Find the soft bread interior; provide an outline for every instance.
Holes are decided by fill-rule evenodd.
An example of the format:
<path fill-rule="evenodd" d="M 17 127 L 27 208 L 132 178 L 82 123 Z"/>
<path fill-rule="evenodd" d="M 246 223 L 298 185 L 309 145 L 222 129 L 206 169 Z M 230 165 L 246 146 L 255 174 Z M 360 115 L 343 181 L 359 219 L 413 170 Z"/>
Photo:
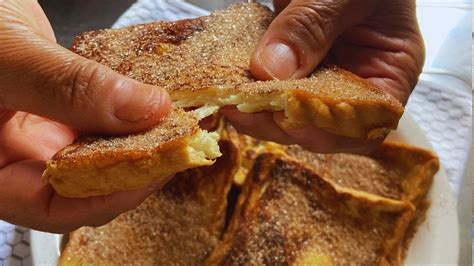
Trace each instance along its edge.
<path fill-rule="evenodd" d="M 197 108 L 199 109 L 193 110 L 193 112 L 199 121 L 200 120 L 215 114 L 219 111 L 219 106 L 213 105 L 204 105 L 204 106 Z M 189 107 L 194 107 L 191 105 L 189 105 Z"/>
<path fill-rule="evenodd" d="M 219 134 L 215 132 L 208 132 L 205 130 L 200 130 L 190 139 L 187 149 L 190 159 L 196 163 L 208 164 L 209 161 L 221 156 L 222 154 L 219 149 L 218 141 L 219 139 Z"/>
<path fill-rule="evenodd" d="M 277 92 L 259 95 L 252 95 L 252 97 L 247 96 L 242 93 L 225 89 L 219 89 L 215 90 L 208 90 L 202 91 L 197 95 L 192 92 L 181 92 L 171 93 L 171 97 L 173 101 L 173 106 L 184 108 L 203 106 L 199 109 L 199 114 L 208 116 L 206 112 L 215 111 L 222 106 L 235 105 L 239 111 L 250 113 L 259 112 L 265 110 L 280 111 L 285 109 L 287 100 L 287 93 Z"/>

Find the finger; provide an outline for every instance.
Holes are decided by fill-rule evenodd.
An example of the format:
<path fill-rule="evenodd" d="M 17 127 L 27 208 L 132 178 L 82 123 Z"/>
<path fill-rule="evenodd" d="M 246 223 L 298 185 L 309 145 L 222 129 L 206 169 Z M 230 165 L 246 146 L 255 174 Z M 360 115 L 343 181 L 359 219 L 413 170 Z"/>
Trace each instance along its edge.
<path fill-rule="evenodd" d="M 226 107 L 221 109 L 221 112 L 232 125 L 237 130 L 242 133 L 254 137 L 258 139 L 271 141 L 289 145 L 290 144 L 295 144 L 290 136 L 286 133 L 274 123 L 272 112 L 251 113 L 243 113 L 239 111 L 234 107 Z"/>
<path fill-rule="evenodd" d="M 265 80 L 274 79 L 288 79 L 304 77 L 314 70 L 327 53 L 335 39 L 350 26 L 360 21 L 372 11 L 375 0 L 361 2 L 346 0 L 342 1 L 330 0 L 323 1 L 305 0 L 294 0 L 275 18 L 257 46 L 251 60 L 250 67 L 252 72 L 257 78 Z"/>
<path fill-rule="evenodd" d="M 338 66 L 339 66 L 369 81 L 393 96 L 405 105 L 415 84 L 409 81 L 414 80 L 418 77 L 405 77 L 414 73 L 419 74 L 418 66 L 415 61 L 410 59 L 410 55 L 396 51 L 379 50 L 360 46 L 341 45 L 337 44 L 332 48 L 336 51 Z M 359 62 L 367 62 L 362 64 Z"/>
<path fill-rule="evenodd" d="M 69 144 L 74 140 L 77 134 L 65 126 L 47 119 L 27 113 L 17 112 L 14 117 L 2 126 L 0 126 L 0 169 L 10 163 L 34 158 L 40 160 L 48 160 L 60 149 Z"/>
<path fill-rule="evenodd" d="M 12 27 L 6 35 L 0 28 L 0 42 L 3 46 L 0 50 L 0 102 L 3 108 L 32 113 L 69 125 L 74 128 L 87 131 L 114 134 L 122 134 L 140 131 L 154 125 L 169 112 L 171 106 L 169 97 L 165 90 L 149 85 L 145 85 L 123 76 L 100 64 L 81 57 L 40 36 L 28 31 L 30 29 L 20 26 Z"/>
<path fill-rule="evenodd" d="M 0 212 L 1 218 L 16 224 L 20 224 L 38 230 L 62 233 L 74 230 L 84 225 L 95 226 L 103 225 L 113 219 L 121 213 L 133 209 L 165 183 L 154 184 L 150 187 L 145 187 L 129 191 L 115 193 L 110 195 L 78 199 L 61 197 L 55 193 L 51 186 L 42 182 L 41 175 L 45 167 L 43 161 L 23 161 L 8 166 L 0 170 Z"/>
<path fill-rule="evenodd" d="M 31 13 L 32 17 L 25 14 L 25 19 L 27 19 L 29 23 L 28 24 L 37 29 L 40 34 L 47 39 L 52 40 L 50 41 L 57 42 L 51 25 L 46 15 L 39 4 L 37 0 L 24 0 L 22 1 L 14 1 L 16 2 L 11 4 L 18 5 L 19 8 L 22 9 L 22 13 Z"/>
<path fill-rule="evenodd" d="M 151 194 L 164 185 L 162 182 L 129 191 L 118 192 L 108 195 L 85 198 L 66 198 L 54 193 L 53 189 L 48 185 L 46 189 L 52 196 L 47 203 L 49 208 L 49 212 L 47 218 L 53 227 L 63 231 L 70 231 L 82 226 L 100 226 L 109 222 L 122 213 L 136 208 L 141 203 Z M 74 208 L 73 212 L 70 208 Z"/>

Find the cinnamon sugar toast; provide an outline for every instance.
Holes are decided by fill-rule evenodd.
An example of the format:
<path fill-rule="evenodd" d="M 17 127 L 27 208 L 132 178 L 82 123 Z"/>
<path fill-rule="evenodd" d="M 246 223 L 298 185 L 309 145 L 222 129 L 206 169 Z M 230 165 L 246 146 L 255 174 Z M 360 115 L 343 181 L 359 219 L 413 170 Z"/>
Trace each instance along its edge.
<path fill-rule="evenodd" d="M 206 261 L 208 265 L 397 265 L 401 263 L 402 242 L 406 229 L 414 214 L 414 206 L 409 203 L 385 198 L 363 192 L 343 188 L 319 176 L 311 169 L 287 156 L 280 154 L 265 153 L 258 156 L 247 179 L 229 227 L 224 235 L 224 239 L 212 252 L 210 258 Z"/>
<path fill-rule="evenodd" d="M 235 147 L 229 141 L 219 141 L 223 156 L 217 159 L 215 164 L 188 170 L 178 174 L 161 190 L 151 196 L 136 209 L 123 214 L 108 224 L 97 228 L 83 227 L 71 233 L 68 241 L 61 255 L 58 265 L 197 265 L 202 264 L 218 241 L 223 233 L 225 212 L 227 205 L 227 194 L 232 181 L 231 175 L 236 169 L 238 157 Z"/>
<path fill-rule="evenodd" d="M 80 138 L 54 155 L 52 159 L 47 162 L 47 169 L 43 175 L 52 185 L 58 194 L 68 197 L 85 197 L 108 194 L 119 191 L 132 189 L 149 184 L 158 180 L 166 180 L 169 176 L 186 169 L 206 165 L 211 165 L 220 154 L 217 142 L 218 134 L 214 132 L 210 133 L 199 128 L 197 119 L 193 113 L 175 109 L 161 122 L 157 126 L 142 133 L 127 136 L 111 137 L 90 137 Z"/>
<path fill-rule="evenodd" d="M 288 81 L 258 81 L 250 74 L 249 63 L 253 52 L 258 42 L 273 19 L 273 13 L 261 4 L 233 4 L 227 9 L 213 13 L 209 16 L 173 22 L 156 22 L 119 29 L 110 29 L 87 32 L 77 36 L 71 49 L 78 54 L 106 65 L 118 72 L 142 82 L 167 88 L 176 107 L 188 107 L 236 105 L 242 112 L 284 111 L 287 118 L 283 125 L 288 129 L 300 128 L 313 125 L 335 134 L 355 138 L 373 139 L 385 136 L 390 129 L 395 129 L 403 111 L 402 105 L 396 100 L 371 83 L 347 71 L 335 67 L 319 68 L 307 78 Z"/>

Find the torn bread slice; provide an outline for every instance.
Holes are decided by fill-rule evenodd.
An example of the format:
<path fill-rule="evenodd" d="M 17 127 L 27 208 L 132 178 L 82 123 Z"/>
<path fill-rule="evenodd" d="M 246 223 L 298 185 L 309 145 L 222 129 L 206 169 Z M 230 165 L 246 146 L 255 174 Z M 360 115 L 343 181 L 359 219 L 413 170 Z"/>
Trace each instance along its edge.
<path fill-rule="evenodd" d="M 223 155 L 217 159 L 214 165 L 195 168 L 179 173 L 159 191 L 151 196 L 137 208 L 121 215 L 108 224 L 98 227 L 84 227 L 72 232 L 59 260 L 60 266 L 74 265 L 201 265 L 218 242 L 223 232 L 227 203 L 227 195 L 232 182 L 232 173 L 236 171 L 238 156 L 236 149 L 231 142 L 220 140 L 219 144 Z"/>
<path fill-rule="evenodd" d="M 250 74 L 249 63 L 254 49 L 273 19 L 273 13 L 264 6 L 257 4 L 235 4 L 224 10 L 216 12 L 207 17 L 171 22 L 157 22 L 120 29 L 101 30 L 84 33 L 75 38 L 72 50 L 81 55 L 106 65 L 118 72 L 142 82 L 164 87 L 170 94 L 175 106 L 184 108 L 188 107 L 236 105 L 242 112 L 283 111 L 288 119 L 281 125 L 291 130 L 313 125 L 335 134 L 355 138 L 371 139 L 383 137 L 391 130 L 396 128 L 404 109 L 399 102 L 376 86 L 353 74 L 335 67 L 323 68 L 318 69 L 307 78 L 287 81 L 258 81 Z"/>
<path fill-rule="evenodd" d="M 258 157 L 247 179 L 239 199 L 237 209 L 225 234 L 223 242 L 216 247 L 207 261 L 207 265 L 397 265 L 401 264 L 401 245 L 408 224 L 413 218 L 414 208 L 410 203 L 393 200 L 354 190 L 340 187 L 316 174 L 313 170 L 287 156 L 265 153 Z"/>
<path fill-rule="evenodd" d="M 142 133 L 127 136 L 109 137 L 89 137 L 81 138 L 57 153 L 47 163 L 47 168 L 43 176 L 50 182 L 57 193 L 66 197 L 86 197 L 100 195 L 137 188 L 159 180 L 164 180 L 171 175 L 190 168 L 206 165 L 211 165 L 221 154 L 217 143 L 218 139 L 218 133 L 210 133 L 199 128 L 197 118 L 194 113 L 184 111 L 180 109 L 174 109 L 165 119 L 153 128 Z"/>

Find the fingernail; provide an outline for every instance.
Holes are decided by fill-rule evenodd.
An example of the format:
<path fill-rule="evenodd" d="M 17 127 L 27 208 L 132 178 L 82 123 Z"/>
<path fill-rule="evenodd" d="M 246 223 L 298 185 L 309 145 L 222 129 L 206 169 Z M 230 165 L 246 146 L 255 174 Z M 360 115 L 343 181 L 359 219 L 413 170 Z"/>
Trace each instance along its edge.
<path fill-rule="evenodd" d="M 146 120 L 157 114 L 161 106 L 169 97 L 167 93 L 162 89 L 148 85 L 138 84 L 132 81 L 125 81 L 115 96 L 115 109 L 114 114 L 118 119 L 129 122 L 138 122 Z"/>
<path fill-rule="evenodd" d="M 288 45 L 281 43 L 271 43 L 265 47 L 258 57 L 261 64 L 270 75 L 274 78 L 283 80 L 292 78 L 299 66 L 299 61 L 298 57 L 294 51 Z"/>

